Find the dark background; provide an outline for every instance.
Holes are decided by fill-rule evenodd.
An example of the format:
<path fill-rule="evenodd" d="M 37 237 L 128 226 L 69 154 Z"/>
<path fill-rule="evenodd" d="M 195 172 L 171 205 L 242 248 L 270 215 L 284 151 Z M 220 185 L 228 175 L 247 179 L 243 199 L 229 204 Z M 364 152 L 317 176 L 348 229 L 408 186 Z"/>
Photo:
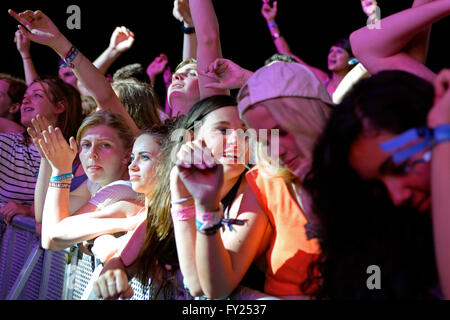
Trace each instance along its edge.
<path fill-rule="evenodd" d="M 108 46 L 110 37 L 116 26 L 126 26 L 134 32 L 136 40 L 133 47 L 125 53 L 113 64 L 108 72 L 112 74 L 115 70 L 126 64 L 138 62 L 145 68 L 160 53 L 167 53 L 172 70 L 182 59 L 182 35 L 180 24 L 172 15 L 173 1 L 169 0 L 126 1 L 116 2 L 77 0 L 67 0 L 55 1 L 41 0 L 34 1 L 2 1 L 0 15 L 1 31 L 3 42 L 1 50 L 0 71 L 23 77 L 22 61 L 13 41 L 17 25 L 16 21 L 8 15 L 7 9 L 11 8 L 18 12 L 28 9 L 35 10 L 40 9 L 50 17 L 70 41 L 75 45 L 88 57 L 93 60 Z M 311 1 L 279 0 L 277 21 L 281 31 L 290 45 L 293 53 L 312 65 L 326 70 L 327 53 L 331 43 L 339 37 L 347 37 L 353 31 L 365 25 L 367 18 L 362 11 L 359 0 L 331 1 Z M 261 0 L 213 0 L 220 27 L 223 52 L 224 56 L 251 70 L 255 70 L 263 64 L 265 59 L 276 52 L 264 19 L 261 14 Z M 447 43 L 450 29 L 450 18 L 446 18 L 433 26 L 427 65 L 435 72 L 449 66 L 450 48 Z M 31 53 L 38 73 L 56 74 L 58 56 L 48 47 L 31 43 Z M 413 0 L 378 0 L 382 18 L 410 6 Z M 66 22 L 70 14 L 66 13 L 67 6 L 77 4 L 81 9 L 81 30 L 67 30 Z"/>

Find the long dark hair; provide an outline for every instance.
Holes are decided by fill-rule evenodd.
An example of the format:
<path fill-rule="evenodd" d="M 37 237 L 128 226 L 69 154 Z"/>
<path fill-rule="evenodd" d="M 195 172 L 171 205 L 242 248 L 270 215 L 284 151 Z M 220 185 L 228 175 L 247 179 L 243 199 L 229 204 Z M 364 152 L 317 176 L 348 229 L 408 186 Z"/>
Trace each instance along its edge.
<path fill-rule="evenodd" d="M 434 253 L 431 220 L 430 215 L 416 212 L 408 208 L 394 207 L 386 190 L 381 183 L 363 181 L 349 165 L 349 150 L 359 135 L 364 132 L 376 135 L 382 130 L 397 134 L 411 128 L 425 125 L 427 115 L 433 103 L 433 85 L 422 79 L 403 71 L 384 71 L 357 84 L 333 112 L 325 129 L 315 147 L 312 166 L 304 185 L 313 198 L 314 211 L 319 215 L 322 231 L 319 239 L 322 251 L 319 261 L 310 267 L 310 274 L 320 274 L 321 286 L 315 294 L 316 298 L 341 299 L 359 299 L 432 298 L 437 296 L 430 290 L 438 284 Z M 381 273 L 381 290 L 370 290 L 365 283 L 370 276 L 366 268 L 372 265 L 379 266 Z"/>
<path fill-rule="evenodd" d="M 173 153 L 183 141 L 183 135 L 176 135 L 177 129 L 189 130 L 193 129 L 196 122 L 201 121 L 207 115 L 213 111 L 226 106 L 236 106 L 237 104 L 234 98 L 227 96 L 212 96 L 196 103 L 185 116 L 180 116 L 172 127 L 166 140 L 161 148 L 161 161 L 155 171 L 155 180 L 156 184 L 150 196 L 150 203 L 148 211 L 146 237 L 137 261 L 137 274 L 139 281 L 145 285 L 151 280 L 156 282 L 166 298 L 172 296 L 171 278 L 172 280 L 179 266 L 177 254 L 172 220 L 170 212 L 170 203 L 171 199 L 170 188 L 170 173 L 173 166 L 172 157 Z M 164 268 L 165 265 L 171 265 L 172 269 L 169 271 Z"/>

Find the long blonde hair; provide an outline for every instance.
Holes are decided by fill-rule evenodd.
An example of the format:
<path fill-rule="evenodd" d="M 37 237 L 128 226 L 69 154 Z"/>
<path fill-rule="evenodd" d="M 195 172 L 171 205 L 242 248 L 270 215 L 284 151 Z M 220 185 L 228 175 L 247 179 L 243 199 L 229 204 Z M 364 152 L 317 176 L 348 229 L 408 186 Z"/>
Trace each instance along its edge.
<path fill-rule="evenodd" d="M 310 165 L 314 146 L 326 123 L 332 108 L 319 100 L 295 97 L 282 97 L 264 101 L 261 103 L 272 115 L 278 123 L 283 124 L 286 130 L 295 136 L 296 144 L 299 151 L 300 165 L 302 168 L 300 177 L 295 176 L 291 171 L 284 167 L 279 165 L 276 159 L 271 158 L 267 153 L 265 147 L 261 142 L 257 142 L 255 154 L 256 163 L 263 169 L 262 172 L 270 176 L 283 178 L 287 182 L 291 182 L 298 178 L 302 181 L 306 174 Z"/>

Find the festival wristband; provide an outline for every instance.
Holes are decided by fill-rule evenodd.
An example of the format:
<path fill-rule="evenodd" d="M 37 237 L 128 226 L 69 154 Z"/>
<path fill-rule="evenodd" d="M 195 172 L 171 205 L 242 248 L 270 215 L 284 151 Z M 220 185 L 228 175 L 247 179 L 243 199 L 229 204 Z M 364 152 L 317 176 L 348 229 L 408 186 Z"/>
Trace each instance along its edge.
<path fill-rule="evenodd" d="M 194 205 L 180 209 L 171 209 L 171 214 L 173 221 L 185 221 L 195 217 L 195 206 Z"/>
<path fill-rule="evenodd" d="M 59 188 L 63 188 L 70 189 L 71 184 L 69 183 L 52 182 L 49 182 L 49 187 Z"/>
<path fill-rule="evenodd" d="M 79 53 L 79 50 L 75 47 L 73 45 L 63 60 L 63 63 L 59 66 L 62 68 L 68 67 L 73 68 L 74 68 L 74 64 L 72 63 L 75 59 Z"/>
<path fill-rule="evenodd" d="M 450 141 L 450 124 L 443 124 L 432 129 L 426 128 L 428 127 L 413 128 L 387 141 L 379 144 L 383 151 L 387 152 L 394 151 L 392 158 L 393 158 L 394 163 L 400 163 L 410 158 L 421 151 L 433 148 L 436 144 L 447 141 Z M 413 141 L 420 138 L 422 139 L 411 146 L 406 146 Z"/>
<path fill-rule="evenodd" d="M 210 212 L 198 212 L 197 209 L 195 214 L 196 220 L 196 229 L 202 233 L 208 234 L 209 231 L 215 231 L 214 234 L 222 225 L 223 210 L 223 206 L 220 202 L 220 207 L 218 211 Z"/>
<path fill-rule="evenodd" d="M 445 124 L 437 126 L 433 130 L 433 135 L 434 139 L 433 140 L 433 144 L 435 145 L 442 142 L 450 141 L 450 124 Z"/>
<path fill-rule="evenodd" d="M 65 180 L 71 179 L 73 178 L 73 174 L 71 173 L 68 173 L 59 175 L 55 176 L 52 176 L 50 180 L 51 182 L 55 182 Z"/>

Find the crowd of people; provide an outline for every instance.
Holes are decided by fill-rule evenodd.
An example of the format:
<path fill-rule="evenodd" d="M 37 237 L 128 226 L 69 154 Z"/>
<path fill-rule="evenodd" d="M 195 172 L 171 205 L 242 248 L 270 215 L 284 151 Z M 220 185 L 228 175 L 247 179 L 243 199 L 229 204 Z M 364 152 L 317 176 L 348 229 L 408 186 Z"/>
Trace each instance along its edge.
<path fill-rule="evenodd" d="M 129 298 L 134 294 L 129 283 L 133 276 L 151 289 L 150 299 L 237 299 L 241 300 L 320 299 L 450 299 L 450 215 L 450 70 L 444 69 L 436 74 L 425 65 L 432 24 L 450 15 L 450 0 L 414 0 L 412 7 L 381 19 L 374 14 L 379 9 L 375 0 L 361 0 L 361 7 L 372 23 L 376 18 L 383 28 L 362 27 L 332 44 L 327 57 L 328 71 L 313 67 L 292 52 L 277 23 L 277 1 L 261 0 L 261 15 L 266 21 L 277 52 L 254 72 L 222 56 L 218 18 L 211 0 L 174 0 L 173 16 L 183 24 L 183 58 L 172 74 L 166 54 L 159 55 L 145 69 L 139 64 L 121 66 L 111 78 L 104 75 L 119 56 L 134 45 L 134 33 L 122 25 L 114 30 L 108 48 L 92 63 L 43 11 L 7 12 L 20 23 L 14 39 L 23 62 L 25 80 L 0 73 L 0 214 L 7 225 L 20 215 L 34 218 L 43 249 L 60 250 L 76 245 L 86 254 L 93 255 L 102 272 L 92 280 L 93 294 L 102 299 Z M 58 76 L 38 75 L 34 65 L 39 59 L 30 55 L 30 42 L 47 46 L 60 56 Z M 371 265 L 377 267 L 383 285 L 377 289 L 368 285 Z M 155 91 L 155 81 L 162 74 L 165 90 L 162 96 Z"/>

